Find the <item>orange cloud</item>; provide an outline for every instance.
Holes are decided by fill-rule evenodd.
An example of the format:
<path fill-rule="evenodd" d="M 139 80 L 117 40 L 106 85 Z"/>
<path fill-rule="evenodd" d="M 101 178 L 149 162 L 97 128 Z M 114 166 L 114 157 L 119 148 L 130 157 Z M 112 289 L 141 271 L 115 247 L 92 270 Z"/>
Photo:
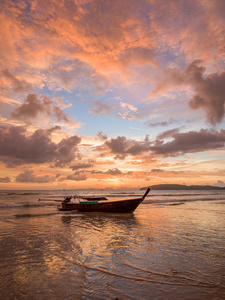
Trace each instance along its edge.
<path fill-rule="evenodd" d="M 27 3 L 5 2 L 1 4 L 2 12 L 0 17 L 1 31 L 1 45 L 2 67 L 10 67 L 9 73 L 16 67 L 22 67 L 24 76 L 23 80 L 27 80 L 34 69 L 36 76 L 36 84 L 46 83 L 50 87 L 56 89 L 69 89 L 85 83 L 79 78 L 83 77 L 86 85 L 96 86 L 96 90 L 107 90 L 110 82 L 119 82 L 114 73 L 119 72 L 125 79 L 137 76 L 137 67 L 142 67 L 150 64 L 156 67 L 161 61 L 165 62 L 168 49 L 175 56 L 185 55 L 189 60 L 197 57 L 201 57 L 209 60 L 218 57 L 223 58 L 224 53 L 223 49 L 225 41 L 223 30 L 225 23 L 223 15 L 224 5 L 223 1 L 216 0 L 212 3 L 206 0 L 201 0 L 192 2 L 162 1 L 159 6 L 155 1 L 144 1 L 140 2 L 136 0 L 113 1 L 76 1 L 72 2 L 65 0 L 61 1 L 35 1 Z M 129 68 L 133 68 L 132 73 Z"/>

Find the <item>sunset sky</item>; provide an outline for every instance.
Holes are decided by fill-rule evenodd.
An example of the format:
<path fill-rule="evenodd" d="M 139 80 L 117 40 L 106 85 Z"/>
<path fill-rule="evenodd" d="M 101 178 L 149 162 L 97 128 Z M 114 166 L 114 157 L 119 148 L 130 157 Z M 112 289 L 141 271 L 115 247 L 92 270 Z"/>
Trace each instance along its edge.
<path fill-rule="evenodd" d="M 0 6 L 0 113 L 0 189 L 138 188 L 154 184 L 171 183 L 191 185 L 196 184 L 225 186 L 225 0 L 219 0 L 118 0 L 52 0 L 6 1 L 2 0 Z"/>

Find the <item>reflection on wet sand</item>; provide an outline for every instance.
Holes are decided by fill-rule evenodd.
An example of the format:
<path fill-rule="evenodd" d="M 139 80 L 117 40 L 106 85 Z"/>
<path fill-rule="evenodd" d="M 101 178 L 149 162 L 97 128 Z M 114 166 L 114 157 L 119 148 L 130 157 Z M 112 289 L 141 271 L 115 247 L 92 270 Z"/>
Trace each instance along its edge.
<path fill-rule="evenodd" d="M 71 236 L 72 240 L 80 244 L 80 248 L 81 247 L 84 255 L 90 256 L 92 252 L 99 253 L 105 252 L 105 255 L 112 247 L 129 248 L 129 240 L 135 227 L 137 227 L 140 225 L 136 217 L 132 214 L 127 214 L 97 213 L 82 213 L 70 214 L 72 213 L 61 216 L 62 223 L 66 225 L 67 229 Z"/>

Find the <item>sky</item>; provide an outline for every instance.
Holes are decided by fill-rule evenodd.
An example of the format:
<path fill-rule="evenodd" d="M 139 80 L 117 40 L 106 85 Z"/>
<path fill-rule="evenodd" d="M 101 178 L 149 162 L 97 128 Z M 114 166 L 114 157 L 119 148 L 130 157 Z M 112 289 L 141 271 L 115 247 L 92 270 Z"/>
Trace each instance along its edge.
<path fill-rule="evenodd" d="M 134 189 L 157 184 L 191 184 L 225 186 L 225 0 L 219 0 L 72 0 L 3 0 L 0 4 L 0 183 L 0 189 L 77 189 L 90 188 L 103 189 L 107 188 L 120 189 L 130 188 Z"/>

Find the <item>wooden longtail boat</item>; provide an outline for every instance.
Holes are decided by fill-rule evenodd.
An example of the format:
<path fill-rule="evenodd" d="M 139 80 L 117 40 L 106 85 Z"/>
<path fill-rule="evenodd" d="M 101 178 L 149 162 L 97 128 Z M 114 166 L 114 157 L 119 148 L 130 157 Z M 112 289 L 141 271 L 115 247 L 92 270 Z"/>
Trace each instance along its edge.
<path fill-rule="evenodd" d="M 104 212 L 125 213 L 132 213 L 145 198 L 148 194 L 150 192 L 150 188 L 148 188 L 143 196 L 139 198 L 121 200 L 107 201 L 103 201 L 99 202 L 97 201 L 84 201 L 76 202 L 78 203 L 68 201 L 67 197 L 57 208 L 61 211 L 69 211 L 74 210 L 86 212 Z"/>

